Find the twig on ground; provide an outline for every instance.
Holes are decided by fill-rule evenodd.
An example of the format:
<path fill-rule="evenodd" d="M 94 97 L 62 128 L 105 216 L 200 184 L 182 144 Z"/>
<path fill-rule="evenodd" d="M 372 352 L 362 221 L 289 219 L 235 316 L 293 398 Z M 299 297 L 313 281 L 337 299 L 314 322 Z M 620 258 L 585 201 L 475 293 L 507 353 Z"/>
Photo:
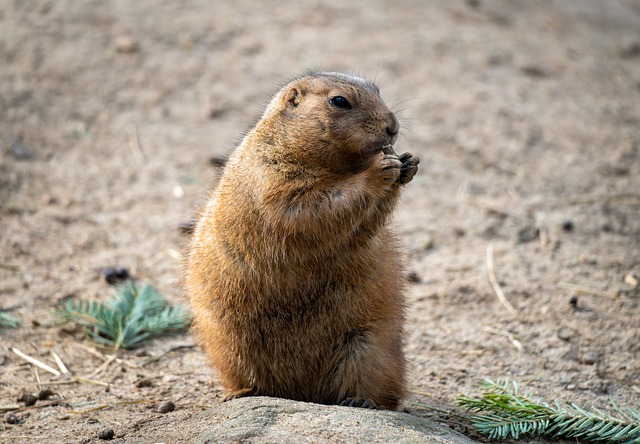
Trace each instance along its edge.
<path fill-rule="evenodd" d="M 52 352 L 58 364 L 63 372 L 61 372 L 34 358 L 25 354 L 16 348 L 12 348 L 11 350 L 20 357 L 32 364 L 56 376 L 60 377 L 63 373 L 74 381 L 94 384 L 108 387 L 110 384 L 108 383 L 87 378 L 71 375 L 64 364 L 56 354 Z M 66 382 L 60 381 L 55 381 L 53 382 L 42 382 L 39 384 L 44 385 L 63 384 Z"/>
<path fill-rule="evenodd" d="M 93 408 L 87 410 L 81 411 L 70 410 L 69 413 L 78 414 L 82 415 L 83 414 L 91 413 L 118 406 L 124 405 L 147 404 L 145 403 L 161 402 L 156 399 L 143 399 L 141 400 L 127 401 L 123 401 L 119 402 L 100 405 Z"/>
<path fill-rule="evenodd" d="M 415 401 L 411 401 L 409 400 L 404 402 L 407 404 L 413 405 L 420 408 L 433 411 L 447 415 L 456 416 L 462 416 L 455 412 L 456 411 L 441 409 L 436 407 L 430 406 L 426 404 Z M 415 392 L 413 393 L 417 393 L 419 392 Z"/>
<path fill-rule="evenodd" d="M 140 145 L 140 141 L 137 128 L 135 124 L 131 124 L 131 132 L 129 138 L 129 147 L 131 151 L 136 162 L 140 165 L 144 164 L 145 158 L 143 152 Z"/>
<path fill-rule="evenodd" d="M 609 298 L 616 298 L 616 295 L 611 293 L 591 288 L 573 284 L 569 283 L 559 283 L 558 285 L 563 288 L 579 293 L 588 294 Z"/>
<path fill-rule="evenodd" d="M 494 263 L 493 256 L 493 244 L 490 243 L 487 247 L 486 254 L 486 260 L 488 276 L 491 284 L 497 296 L 500 301 L 507 309 L 512 315 L 517 315 L 517 312 L 513 306 L 509 302 L 506 298 L 500 286 L 495 273 Z"/>
<path fill-rule="evenodd" d="M 456 199 L 461 202 L 469 205 L 478 207 L 504 216 L 508 216 L 517 219 L 521 219 L 521 217 L 492 203 L 481 200 L 477 198 L 471 198 L 467 190 L 466 184 L 464 184 L 459 187 L 456 195 Z"/>
<path fill-rule="evenodd" d="M 80 348 L 94 356 L 104 361 L 108 359 L 107 356 L 102 353 L 96 349 L 92 347 L 89 347 L 81 343 L 75 343 L 74 345 L 78 348 Z"/>
<path fill-rule="evenodd" d="M 41 387 L 41 381 L 39 376 L 38 367 L 35 367 L 33 368 L 36 381 L 39 391 Z"/>
<path fill-rule="evenodd" d="M 507 338 L 517 350 L 519 352 L 523 351 L 523 346 L 521 341 L 514 336 L 514 335 L 507 331 L 499 330 L 492 327 L 488 326 L 483 328 L 483 330 L 489 333 L 494 334 L 499 336 L 503 336 Z"/>
<path fill-rule="evenodd" d="M 7 263 L 0 263 L 0 269 L 3 269 L 8 271 L 17 272 L 21 270 L 20 266 L 15 264 Z"/>
<path fill-rule="evenodd" d="M 21 412 L 30 410 L 41 409 L 49 407 L 56 406 L 62 404 L 66 405 L 66 401 L 63 399 L 54 399 L 56 400 L 42 401 L 38 401 L 36 404 L 27 406 L 25 405 L 15 404 L 16 408 L 10 408 L 15 406 L 10 405 L 4 406 L 11 409 L 6 410 L 8 411 L 16 411 Z M 0 411 L 2 411 L 2 407 L 0 407 Z"/>
<path fill-rule="evenodd" d="M 611 194 L 586 196 L 577 196 L 568 198 L 563 201 L 558 199 L 558 204 L 567 204 L 571 205 L 576 204 L 585 204 L 590 203 L 603 202 L 615 200 L 620 200 L 631 199 L 640 200 L 640 194 L 634 193 L 619 193 L 615 194 Z"/>
<path fill-rule="evenodd" d="M 538 231 L 539 231 L 539 238 L 541 247 L 546 248 L 549 244 L 549 239 L 545 228 L 541 227 L 540 227 Z"/>
<path fill-rule="evenodd" d="M 564 207 L 572 205 L 577 205 L 626 200 L 635 200 L 640 201 L 640 194 L 636 193 L 612 193 L 614 194 L 592 195 L 574 196 L 558 197 L 542 196 L 530 199 L 525 205 L 528 211 L 542 207 L 549 208 L 555 208 L 560 206 Z"/>
<path fill-rule="evenodd" d="M 104 360 L 102 361 L 107 361 L 113 359 L 116 363 L 124 365 L 130 368 L 139 368 L 140 366 L 136 364 L 126 360 L 117 357 L 117 354 L 111 355 L 106 355 L 102 353 L 93 347 L 89 347 L 80 343 L 76 343 L 78 344 L 73 344 L 77 347 L 80 348 L 98 358 Z"/>
<path fill-rule="evenodd" d="M 116 355 L 110 355 L 100 366 L 95 369 L 90 373 L 85 376 L 87 377 L 91 377 L 96 376 L 101 373 L 105 371 L 108 366 L 112 363 L 117 360 L 117 359 Z"/>
<path fill-rule="evenodd" d="M 9 404 L 5 405 L 0 405 L 0 412 L 4 412 L 17 410 L 21 408 L 21 405 L 19 404 Z"/>
<path fill-rule="evenodd" d="M 66 366 L 57 353 L 56 353 L 52 351 L 51 353 L 62 374 L 68 374 L 69 372 Z"/>
<path fill-rule="evenodd" d="M 71 376 L 75 381 L 97 385 L 105 387 L 110 387 L 111 385 L 112 384 L 106 382 L 92 379 L 78 376 Z"/>
<path fill-rule="evenodd" d="M 174 351 L 185 349 L 191 349 L 196 347 L 193 343 L 188 345 L 181 345 L 173 347 L 155 356 L 151 356 L 142 360 L 137 362 L 137 366 L 143 367 L 148 364 L 159 360 L 168 354 Z"/>
<path fill-rule="evenodd" d="M 60 376 L 61 374 L 59 371 L 36 359 L 25 354 L 19 350 L 15 348 L 11 348 L 12 351 L 19 356 L 30 363 L 56 376 Z"/>

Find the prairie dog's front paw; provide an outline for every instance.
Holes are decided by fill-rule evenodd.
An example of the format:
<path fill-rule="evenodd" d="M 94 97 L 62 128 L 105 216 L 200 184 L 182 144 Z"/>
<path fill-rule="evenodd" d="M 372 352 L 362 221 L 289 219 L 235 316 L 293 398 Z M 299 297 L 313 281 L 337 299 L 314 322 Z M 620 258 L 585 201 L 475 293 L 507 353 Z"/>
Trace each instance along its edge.
<path fill-rule="evenodd" d="M 378 164 L 380 179 L 382 180 L 383 184 L 389 186 L 395 183 L 399 178 L 401 174 L 402 163 L 397 155 L 386 154 L 379 160 Z"/>
<path fill-rule="evenodd" d="M 396 182 L 403 185 L 411 181 L 415 175 L 418 169 L 419 158 L 407 152 L 399 156 L 398 159 L 401 163 L 400 174 Z"/>

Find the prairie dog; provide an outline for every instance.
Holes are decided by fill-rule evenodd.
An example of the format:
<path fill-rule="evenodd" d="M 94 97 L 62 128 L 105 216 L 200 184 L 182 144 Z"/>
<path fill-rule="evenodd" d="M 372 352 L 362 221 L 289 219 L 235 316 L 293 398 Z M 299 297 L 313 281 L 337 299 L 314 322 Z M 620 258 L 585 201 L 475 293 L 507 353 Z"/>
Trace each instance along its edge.
<path fill-rule="evenodd" d="M 311 402 L 397 409 L 405 394 L 405 358 L 402 350 L 405 302 L 403 297 L 404 273 L 396 241 L 386 225 L 402 186 L 411 181 L 417 170 L 419 159 L 408 153 L 398 156 L 392 148 L 400 129 L 397 119 L 383 102 L 374 83 L 351 75 L 329 72 L 311 72 L 289 82 L 272 98 L 260 120 L 233 152 L 196 223 L 187 258 L 185 274 L 186 290 L 194 312 L 194 330 L 197 340 L 213 362 L 228 399 L 242 396 L 267 395 Z"/>

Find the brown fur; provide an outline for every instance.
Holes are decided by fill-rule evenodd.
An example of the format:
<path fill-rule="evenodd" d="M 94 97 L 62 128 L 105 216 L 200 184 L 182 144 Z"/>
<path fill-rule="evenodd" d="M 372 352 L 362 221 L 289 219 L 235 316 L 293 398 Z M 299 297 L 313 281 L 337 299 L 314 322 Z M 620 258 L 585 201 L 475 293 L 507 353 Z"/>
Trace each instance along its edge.
<path fill-rule="evenodd" d="M 403 273 L 396 242 L 385 224 L 398 199 L 400 186 L 410 181 L 417 169 L 418 159 L 407 153 L 398 157 L 388 145 L 397 139 L 398 122 L 382 101 L 374 83 L 338 73 L 311 73 L 290 82 L 275 95 L 261 119 L 233 153 L 197 222 L 186 265 L 186 287 L 194 313 L 194 330 L 200 344 L 209 355 L 230 398 L 251 395 L 267 395 L 328 404 L 352 400 L 369 400 L 381 407 L 396 409 L 405 394 L 405 362 L 402 349 L 404 314 Z M 329 102 L 335 96 L 345 97 L 353 107 L 342 110 Z"/>

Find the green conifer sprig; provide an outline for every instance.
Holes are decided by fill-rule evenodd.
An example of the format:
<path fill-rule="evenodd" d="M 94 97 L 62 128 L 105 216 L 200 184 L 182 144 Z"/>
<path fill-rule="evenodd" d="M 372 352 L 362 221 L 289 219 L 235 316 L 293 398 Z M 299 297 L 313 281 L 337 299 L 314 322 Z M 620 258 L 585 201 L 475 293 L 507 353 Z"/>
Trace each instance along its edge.
<path fill-rule="evenodd" d="M 190 312 L 183 306 L 173 307 L 168 306 L 163 296 L 152 286 L 146 285 L 139 289 L 133 281 L 129 281 L 120 287 L 116 293 L 106 303 L 69 300 L 64 307 L 57 312 L 58 316 L 65 320 L 74 322 L 85 327 L 86 332 L 90 339 L 97 343 L 111 346 L 117 349 L 121 348 L 128 349 L 135 348 L 150 337 L 183 330 L 189 326 L 191 316 Z"/>
<path fill-rule="evenodd" d="M 8 312 L 6 311 L 0 310 L 0 331 L 4 328 L 16 328 L 20 323 L 19 319 Z"/>
<path fill-rule="evenodd" d="M 561 405 L 557 402 L 554 406 L 533 397 L 533 394 L 523 395 L 519 393 L 517 384 L 507 381 L 503 384 L 487 380 L 481 383 L 480 389 L 483 393 L 481 397 L 472 397 L 461 394 L 457 399 L 458 405 L 474 413 L 470 418 L 473 425 L 478 431 L 492 439 L 500 440 L 510 438 L 517 439 L 524 436 L 544 436 L 553 438 L 576 439 L 586 442 L 621 444 L 640 444 L 640 411 L 629 407 L 621 408 L 612 402 L 612 407 L 617 416 L 595 409 L 589 411 L 572 404 Z"/>

